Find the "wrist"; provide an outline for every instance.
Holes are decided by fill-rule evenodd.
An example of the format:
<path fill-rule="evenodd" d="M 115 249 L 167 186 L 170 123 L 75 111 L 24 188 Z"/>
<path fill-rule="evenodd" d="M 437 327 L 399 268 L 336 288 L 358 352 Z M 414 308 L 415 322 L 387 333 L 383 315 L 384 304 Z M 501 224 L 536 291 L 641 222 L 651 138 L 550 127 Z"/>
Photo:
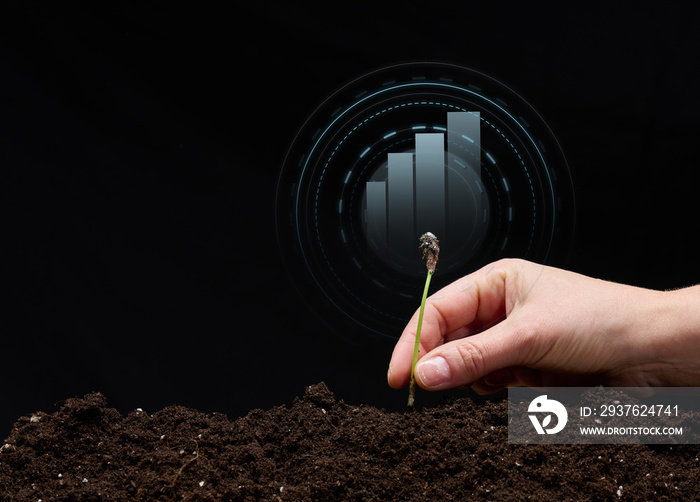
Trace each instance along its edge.
<path fill-rule="evenodd" d="M 694 287 L 669 291 L 657 291 L 645 290 L 644 299 L 639 305 L 640 313 L 635 327 L 638 331 L 637 335 L 642 346 L 638 367 L 648 385 L 661 386 L 700 386 L 700 285 Z"/>

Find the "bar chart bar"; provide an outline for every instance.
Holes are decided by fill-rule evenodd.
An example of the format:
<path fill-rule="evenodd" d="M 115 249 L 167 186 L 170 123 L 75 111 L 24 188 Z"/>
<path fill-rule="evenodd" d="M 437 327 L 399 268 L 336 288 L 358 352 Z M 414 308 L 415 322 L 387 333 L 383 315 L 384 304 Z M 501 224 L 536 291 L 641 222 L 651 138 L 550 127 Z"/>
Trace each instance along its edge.
<path fill-rule="evenodd" d="M 430 231 L 439 236 L 445 234 L 446 222 L 446 187 L 444 133 L 439 133 L 415 134 L 415 185 L 416 229 L 418 234 Z"/>
<path fill-rule="evenodd" d="M 413 194 L 414 194 L 414 184 L 413 153 L 388 153 L 388 208 L 387 233 L 389 245 L 398 253 L 403 256 L 410 256 L 411 251 L 415 248 L 416 237 L 415 230 Z"/>
<path fill-rule="evenodd" d="M 377 253 L 381 255 L 386 252 L 387 242 L 387 182 L 371 181 L 366 183 L 366 223 L 367 241 L 370 247 Z"/>
<path fill-rule="evenodd" d="M 447 224 L 446 243 L 455 248 L 468 242 L 473 243 L 482 238 L 484 226 L 481 220 L 482 210 L 483 189 L 481 182 L 481 143 L 480 112 L 448 112 L 447 119 L 448 139 L 447 143 L 448 171 L 447 193 L 449 209 L 447 217 Z"/>
<path fill-rule="evenodd" d="M 465 162 L 477 175 L 481 176 L 481 141 L 480 118 L 480 112 L 448 112 L 447 117 L 448 139 L 448 153 L 452 154 L 451 158 L 457 158 Z M 462 165 L 457 167 L 465 168 Z"/>

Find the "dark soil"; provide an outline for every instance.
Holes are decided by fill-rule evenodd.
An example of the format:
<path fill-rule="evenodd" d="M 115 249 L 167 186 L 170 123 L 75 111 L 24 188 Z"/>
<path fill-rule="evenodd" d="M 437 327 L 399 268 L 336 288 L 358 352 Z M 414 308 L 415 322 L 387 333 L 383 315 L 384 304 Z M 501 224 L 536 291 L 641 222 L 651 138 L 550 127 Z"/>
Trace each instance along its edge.
<path fill-rule="evenodd" d="M 0 499 L 13 501 L 192 500 L 364 500 L 697 500 L 700 492 L 700 445 L 510 445 L 507 441 L 507 402 L 458 399 L 416 412 L 392 413 L 369 406 L 356 406 L 337 401 L 323 383 L 311 387 L 289 407 L 282 406 L 266 411 L 255 410 L 234 421 L 221 414 L 210 415 L 175 405 L 150 415 L 138 409 L 124 416 L 108 406 L 100 393 L 69 400 L 54 414 L 40 413 L 20 418 L 0 449 Z"/>

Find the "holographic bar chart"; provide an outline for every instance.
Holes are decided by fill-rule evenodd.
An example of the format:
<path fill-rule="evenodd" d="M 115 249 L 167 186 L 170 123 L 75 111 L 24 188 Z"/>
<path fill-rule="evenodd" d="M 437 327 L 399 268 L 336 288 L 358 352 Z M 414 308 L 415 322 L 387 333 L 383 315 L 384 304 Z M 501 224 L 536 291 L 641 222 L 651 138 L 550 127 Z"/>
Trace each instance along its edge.
<path fill-rule="evenodd" d="M 409 259 L 415 255 L 418 236 L 427 231 L 431 231 L 447 243 L 452 243 L 454 248 L 463 246 L 467 239 L 476 242 L 481 238 L 482 208 L 480 112 L 447 112 L 447 127 L 436 127 L 432 129 L 446 132 L 415 133 L 413 152 L 387 153 L 387 181 L 370 181 L 366 182 L 367 235 L 368 245 L 377 252 L 384 253 L 388 248 L 397 256 Z"/>

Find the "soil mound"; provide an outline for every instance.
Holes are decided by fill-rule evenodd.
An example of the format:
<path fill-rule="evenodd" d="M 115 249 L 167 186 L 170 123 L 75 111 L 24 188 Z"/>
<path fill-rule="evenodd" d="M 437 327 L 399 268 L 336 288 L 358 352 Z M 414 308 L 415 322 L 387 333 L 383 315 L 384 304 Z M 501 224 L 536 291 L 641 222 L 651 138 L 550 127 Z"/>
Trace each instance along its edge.
<path fill-rule="evenodd" d="M 246 416 L 233 420 L 222 414 L 206 414 L 176 405 L 151 414 L 138 409 L 125 416 L 108 406 L 105 397 L 98 393 L 68 400 L 53 414 L 40 412 L 19 419 L 0 449 L 0 499 L 16 501 L 160 501 L 281 500 L 285 501 L 378 500 L 697 500 L 700 468 L 698 445 L 508 445 L 507 440 L 507 401 L 450 400 L 430 409 L 403 413 L 390 412 L 364 405 L 357 406 L 338 401 L 323 383 L 309 387 L 292 405 L 252 411 Z"/>

